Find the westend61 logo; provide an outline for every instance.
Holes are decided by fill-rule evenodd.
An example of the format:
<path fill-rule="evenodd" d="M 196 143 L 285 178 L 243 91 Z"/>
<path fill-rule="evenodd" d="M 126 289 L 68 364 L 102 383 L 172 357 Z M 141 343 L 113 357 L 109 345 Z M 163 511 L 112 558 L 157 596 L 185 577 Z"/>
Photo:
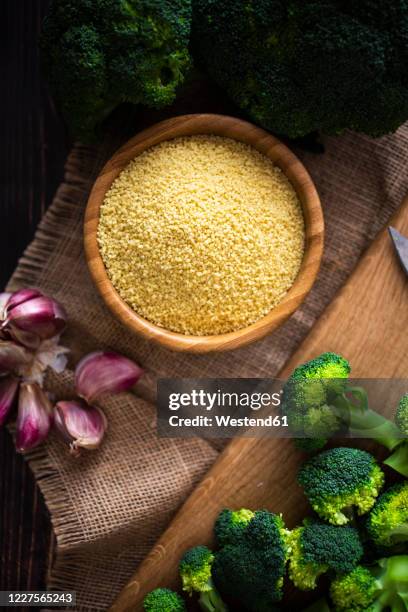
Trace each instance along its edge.
<path fill-rule="evenodd" d="M 408 381 L 393 379 L 338 380 L 330 379 L 326 380 L 306 379 L 285 381 L 277 379 L 160 379 L 158 383 L 158 413 L 157 426 L 159 437 L 194 437 L 199 436 L 212 437 L 259 436 L 307 438 L 338 437 L 371 438 L 376 439 L 381 431 L 395 431 L 395 437 L 403 435 L 393 422 L 396 408 L 400 399 L 408 390 Z"/>

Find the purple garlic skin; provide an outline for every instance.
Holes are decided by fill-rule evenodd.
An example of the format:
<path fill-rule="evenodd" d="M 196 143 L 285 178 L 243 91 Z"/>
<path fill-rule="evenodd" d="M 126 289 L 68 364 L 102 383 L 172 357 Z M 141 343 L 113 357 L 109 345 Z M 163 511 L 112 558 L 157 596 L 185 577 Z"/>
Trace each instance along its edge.
<path fill-rule="evenodd" d="M 4 321 L 6 314 L 6 307 L 8 302 L 12 295 L 12 293 L 7 292 L 4 292 L 0 293 L 0 321 Z"/>
<path fill-rule="evenodd" d="M 98 448 L 102 442 L 107 428 L 107 421 L 105 416 L 101 409 L 97 407 L 87 405 L 83 400 L 73 400 L 69 401 L 61 401 L 56 404 L 54 411 L 54 425 L 64 439 L 69 445 L 71 454 L 76 456 L 80 454 L 80 449 L 83 448 L 90 450 Z"/>
<path fill-rule="evenodd" d="M 0 340 L 0 374 L 8 373 L 13 371 L 21 365 L 29 363 L 32 359 L 32 355 L 26 348 L 11 341 L 6 341 Z"/>
<path fill-rule="evenodd" d="M 14 306 L 9 310 L 7 307 L 7 315 L 6 319 L 3 323 L 3 328 L 11 327 L 26 332 L 36 335 L 43 340 L 51 338 L 61 333 L 66 325 L 67 316 L 63 307 L 57 302 L 51 298 L 44 296 L 38 296 Z"/>
<path fill-rule="evenodd" d="M 5 377 L 0 379 L 0 427 L 4 424 L 7 418 L 10 413 L 17 395 L 19 384 L 18 380 L 16 378 L 9 376 L 11 377 Z"/>
<path fill-rule="evenodd" d="M 42 388 L 36 383 L 21 383 L 20 388 L 18 407 L 18 413 L 16 425 L 16 447 L 18 452 L 25 452 L 41 444 L 47 437 L 51 427 L 53 415 L 51 403 Z"/>
<path fill-rule="evenodd" d="M 90 354 L 84 357 L 79 363 L 75 372 L 75 385 L 78 395 L 83 398 L 89 403 L 93 402 L 104 394 L 116 394 L 127 390 L 134 386 L 143 373 L 142 368 L 132 361 L 125 357 L 116 353 L 99 351 Z"/>
<path fill-rule="evenodd" d="M 32 299 L 38 297 L 42 296 L 41 292 L 35 289 L 21 289 L 11 294 L 9 299 L 6 305 L 6 311 L 8 312 L 14 307 Z"/>

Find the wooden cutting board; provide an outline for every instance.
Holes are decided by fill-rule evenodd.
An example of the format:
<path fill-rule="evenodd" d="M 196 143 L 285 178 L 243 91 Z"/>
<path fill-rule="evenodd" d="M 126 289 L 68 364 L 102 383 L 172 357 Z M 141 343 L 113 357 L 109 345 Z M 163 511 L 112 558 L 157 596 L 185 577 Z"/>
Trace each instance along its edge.
<path fill-rule="evenodd" d="M 151 552 L 140 566 L 111 609 L 115 612 L 132 612 L 142 610 L 142 602 L 146 593 L 159 586 L 179 588 L 177 573 L 178 562 L 185 549 L 198 544 L 211 544 L 214 520 L 222 508 L 266 508 L 284 514 L 287 525 L 291 528 L 310 511 L 295 478 L 303 457 L 289 439 L 254 438 L 237 438 L 230 443 L 203 480 L 189 497 Z M 339 352 L 351 362 L 353 378 L 408 378 L 408 280 L 397 259 L 388 233 L 385 228 L 375 239 L 351 276 L 293 356 L 278 375 L 285 379 L 297 365 L 325 351 Z M 408 197 L 390 223 L 408 236 Z"/>

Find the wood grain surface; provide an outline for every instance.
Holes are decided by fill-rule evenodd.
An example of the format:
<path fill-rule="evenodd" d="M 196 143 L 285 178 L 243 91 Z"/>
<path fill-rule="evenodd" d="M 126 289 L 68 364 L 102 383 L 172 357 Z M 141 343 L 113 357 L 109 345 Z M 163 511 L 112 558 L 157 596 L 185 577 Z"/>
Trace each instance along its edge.
<path fill-rule="evenodd" d="M 230 443 L 204 479 L 189 498 L 112 607 L 111 612 L 126 612 L 142 610 L 142 602 L 146 593 L 159 586 L 179 587 L 177 576 L 177 564 L 184 550 L 199 543 L 211 543 L 213 522 L 223 507 L 237 508 L 245 507 L 258 508 L 266 507 L 274 511 L 283 513 L 290 528 L 306 514 L 306 501 L 294 478 L 304 456 L 294 448 L 290 439 L 255 438 L 249 439 L 237 438 Z M 325 351 L 336 351 L 351 361 L 353 378 L 408 378 L 408 342 L 407 338 L 408 320 L 408 280 L 396 257 L 387 231 L 383 230 L 373 243 L 346 284 L 278 376 L 286 378 L 297 365 Z M 404 233 L 408 234 L 408 198 L 392 220 L 392 224 Z"/>
<path fill-rule="evenodd" d="M 312 287 L 319 268 L 323 250 L 324 223 L 320 201 L 310 175 L 295 155 L 280 141 L 264 130 L 250 123 L 233 117 L 211 114 L 192 114 L 163 121 L 140 133 L 125 144 L 105 165 L 94 185 L 89 198 L 85 215 L 84 236 L 85 251 L 90 273 L 99 292 L 111 311 L 131 330 L 172 350 L 199 353 L 234 349 L 259 339 L 271 332 L 281 324 L 296 310 Z M 99 251 L 97 237 L 100 209 L 107 192 L 118 175 L 130 161 L 147 149 L 165 140 L 196 134 L 212 134 L 232 138 L 252 146 L 274 162 L 286 174 L 296 191 L 303 207 L 305 222 L 305 254 L 297 277 L 293 285 L 278 306 L 257 322 L 240 330 L 220 335 L 206 336 L 185 335 L 166 330 L 139 316 L 120 296 L 111 283 Z"/>
<path fill-rule="evenodd" d="M 36 227 L 63 176 L 63 167 L 68 148 L 64 129 L 55 109 L 41 73 L 37 43 L 43 17 L 47 10 L 48 0 L 34 0 L 27 2 L 11 0 L 2 0 L 0 25 L 1 61 L 0 182 L 0 288 L 5 285 L 25 247 L 32 238 Z M 5 429 L 0 429 L 0 590 L 44 588 L 46 571 L 52 551 L 51 527 L 48 512 L 34 479 L 23 457 L 16 454 L 11 437 Z"/>

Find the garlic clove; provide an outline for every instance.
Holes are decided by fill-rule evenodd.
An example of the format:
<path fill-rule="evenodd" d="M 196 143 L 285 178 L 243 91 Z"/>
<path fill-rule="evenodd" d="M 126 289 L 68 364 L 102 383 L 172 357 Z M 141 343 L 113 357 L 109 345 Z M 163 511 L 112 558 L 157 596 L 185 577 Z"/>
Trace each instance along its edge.
<path fill-rule="evenodd" d="M 116 394 L 131 388 L 139 379 L 143 373 L 142 368 L 132 361 L 125 357 L 113 352 L 106 352 L 98 351 L 85 356 L 79 363 L 75 372 L 75 385 L 78 395 L 84 398 L 87 402 L 91 403 L 102 395 L 108 393 Z"/>
<path fill-rule="evenodd" d="M 38 348 L 41 343 L 41 338 L 36 334 L 26 331 L 20 329 L 12 325 L 9 325 L 6 332 L 13 340 L 21 344 L 30 349 L 34 350 Z"/>
<path fill-rule="evenodd" d="M 3 327 L 10 325 L 21 330 L 35 334 L 44 339 L 50 338 L 62 332 L 65 327 L 67 317 L 64 308 L 54 299 L 44 296 L 39 296 L 14 306 L 11 310 L 7 309 L 7 317 L 3 324 Z"/>
<path fill-rule="evenodd" d="M 11 372 L 23 365 L 30 363 L 32 359 L 32 353 L 22 346 L 12 341 L 0 341 L 0 374 Z"/>
<path fill-rule="evenodd" d="M 20 388 L 18 407 L 18 414 L 16 424 L 16 447 L 19 452 L 25 452 L 35 447 L 44 441 L 48 435 L 52 422 L 52 406 L 47 396 L 41 387 L 36 383 L 21 383 Z"/>
<path fill-rule="evenodd" d="M 0 318 L 1 322 L 5 318 L 6 314 L 6 307 L 9 300 L 12 295 L 12 294 L 7 292 L 3 292 L 1 293 L 0 294 Z"/>
<path fill-rule="evenodd" d="M 0 426 L 4 424 L 13 406 L 13 404 L 17 394 L 19 384 L 17 379 L 12 377 L 8 377 L 0 379 Z"/>
<path fill-rule="evenodd" d="M 104 414 L 100 408 L 88 405 L 82 400 L 77 400 L 73 401 L 61 401 L 56 404 L 54 411 L 54 424 L 56 428 L 65 440 L 69 443 L 71 455 L 79 455 L 81 447 L 89 450 L 96 449 L 101 444 L 107 427 L 107 420 Z"/>
<path fill-rule="evenodd" d="M 6 306 L 7 312 L 16 306 L 32 299 L 44 295 L 36 289 L 22 289 L 10 294 L 10 296 Z"/>

